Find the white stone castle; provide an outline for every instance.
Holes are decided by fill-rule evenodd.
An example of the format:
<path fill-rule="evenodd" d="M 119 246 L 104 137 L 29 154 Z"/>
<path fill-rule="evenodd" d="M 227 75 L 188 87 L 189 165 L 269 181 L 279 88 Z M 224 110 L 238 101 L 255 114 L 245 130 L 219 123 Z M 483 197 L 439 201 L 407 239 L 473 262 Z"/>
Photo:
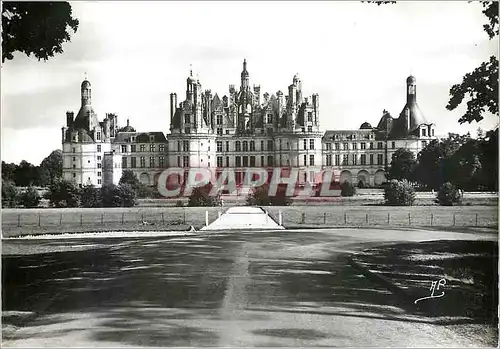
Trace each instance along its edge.
<path fill-rule="evenodd" d="M 170 94 L 170 133 L 166 136 L 161 132 L 138 132 L 127 122 L 127 126 L 120 129 L 117 115 L 108 113 L 100 123 L 91 105 L 91 84 L 86 78 L 81 85 L 81 107 L 75 119 L 73 112 L 67 112 L 67 125 L 62 128 L 63 162 L 63 179 L 75 181 L 79 186 L 92 184 L 98 187 L 107 183 L 117 184 L 125 168 L 133 171 L 142 183 L 154 186 L 161 172 L 168 167 L 200 167 L 213 169 L 234 168 L 237 182 L 243 179 L 241 174 L 247 167 L 290 167 L 299 169 L 299 181 L 314 183 L 319 180 L 315 173 L 322 169 L 333 170 L 337 182 L 347 181 L 360 185 L 379 185 L 385 181 L 385 174 L 393 153 L 400 148 L 406 148 L 417 154 L 434 136 L 434 124 L 425 119 L 416 102 L 416 80 L 412 75 L 406 79 L 406 103 L 398 118 L 393 118 L 386 110 L 375 128 L 365 121 L 358 130 L 320 130 L 319 96 L 303 97 L 301 79 L 296 74 L 286 96 L 281 91 L 271 94 L 265 93 L 261 96 L 260 86 L 250 87 L 247 64 L 244 59 L 239 90 L 233 85 L 229 85 L 229 93 L 221 98 L 209 90 L 203 91 L 200 82 L 192 76 L 192 70 L 186 82 L 186 96 L 182 102 L 178 102 L 176 93 Z"/>

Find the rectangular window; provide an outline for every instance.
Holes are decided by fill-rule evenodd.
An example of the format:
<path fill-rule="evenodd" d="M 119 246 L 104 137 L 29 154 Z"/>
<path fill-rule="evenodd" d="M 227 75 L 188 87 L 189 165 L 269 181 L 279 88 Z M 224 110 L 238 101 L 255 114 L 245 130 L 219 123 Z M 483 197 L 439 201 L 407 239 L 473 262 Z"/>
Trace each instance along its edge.
<path fill-rule="evenodd" d="M 247 141 L 243 141 L 243 151 L 246 152 L 248 151 L 248 143 Z"/>
<path fill-rule="evenodd" d="M 183 142 L 183 150 L 184 152 L 188 152 L 189 150 L 189 141 L 185 140 Z"/>
<path fill-rule="evenodd" d="M 229 156 L 226 156 L 226 167 L 229 167 L 229 161 L 230 163 L 229 159 Z"/>
<path fill-rule="evenodd" d="M 76 157 L 73 157 L 73 161 L 76 161 Z"/>
<path fill-rule="evenodd" d="M 121 145 L 121 151 L 122 153 L 126 153 L 127 151 L 127 145 Z"/>
<path fill-rule="evenodd" d="M 102 176 L 102 173 L 101 172 L 97 172 L 97 176 L 100 177 Z"/>
<path fill-rule="evenodd" d="M 155 159 L 154 157 L 150 157 L 150 168 L 154 168 L 155 166 Z"/>
<path fill-rule="evenodd" d="M 101 140 L 101 132 L 97 132 L 97 140 Z"/>
<path fill-rule="evenodd" d="M 103 158 L 101 156 L 97 156 L 97 160 L 99 161 Z"/>
<path fill-rule="evenodd" d="M 76 178 L 76 173 L 73 173 L 72 176 L 74 178 Z"/>
<path fill-rule="evenodd" d="M 150 152 L 155 152 L 155 144 L 150 144 Z"/>
<path fill-rule="evenodd" d="M 73 169 L 76 169 L 76 164 L 73 164 Z"/>
<path fill-rule="evenodd" d="M 76 148 L 74 146 L 72 149 L 73 153 L 77 152 L 76 151 Z"/>
<path fill-rule="evenodd" d="M 308 133 L 309 132 L 313 132 L 312 127 L 313 126 L 307 126 Z"/>
<path fill-rule="evenodd" d="M 143 168 L 145 167 L 145 157 L 140 157 L 140 167 Z"/>
<path fill-rule="evenodd" d="M 377 149 L 383 149 L 383 142 L 378 142 L 377 145 Z"/>
<path fill-rule="evenodd" d="M 250 141 L 250 151 L 255 151 L 255 141 L 251 140 L 253 141 Z"/>
<path fill-rule="evenodd" d="M 235 159 L 235 163 L 236 167 L 241 167 L 241 158 L 240 156 L 236 156 Z"/>
<path fill-rule="evenodd" d="M 185 128 L 185 133 L 188 134 L 190 134 L 190 128 L 188 127 Z"/>
<path fill-rule="evenodd" d="M 261 149 L 259 150 L 264 151 L 265 150 L 264 146 L 264 142 L 262 139 L 261 144 Z"/>
<path fill-rule="evenodd" d="M 243 161 L 243 165 L 244 167 L 248 167 L 248 156 L 244 156 L 242 157 Z"/>
<path fill-rule="evenodd" d="M 310 162 L 309 160 L 309 165 L 312 166 L 314 166 L 314 155 L 310 155 L 309 158 Z"/>
<path fill-rule="evenodd" d="M 183 156 L 183 167 L 185 168 L 189 167 L 190 163 L 189 162 L 189 156 Z"/>
<path fill-rule="evenodd" d="M 366 165 L 366 154 L 361 154 L 360 159 L 361 165 Z"/>
<path fill-rule="evenodd" d="M 307 141 L 305 138 L 303 141 L 303 150 L 307 150 Z"/>
<path fill-rule="evenodd" d="M 307 166 L 307 155 L 304 154 L 303 157 L 303 166 Z"/>
<path fill-rule="evenodd" d="M 230 130 L 226 130 L 225 133 L 227 135 L 231 134 L 230 133 Z"/>
<path fill-rule="evenodd" d="M 302 127 L 301 129 L 302 133 L 305 133 L 305 127 Z"/>
<path fill-rule="evenodd" d="M 255 156 L 250 156 L 250 167 L 255 167 L 256 165 L 256 161 Z"/>
<path fill-rule="evenodd" d="M 222 125 L 223 121 L 222 115 L 218 114 L 216 117 L 216 124 L 218 125 Z"/>
<path fill-rule="evenodd" d="M 159 166 L 160 168 L 164 168 L 165 166 L 165 158 L 162 156 L 160 156 L 159 159 Z"/>
<path fill-rule="evenodd" d="M 97 168 L 102 168 L 102 164 L 101 163 L 97 163 Z"/>
<path fill-rule="evenodd" d="M 241 143 L 240 141 L 236 141 L 235 146 L 235 151 L 240 152 L 241 150 Z"/>
<path fill-rule="evenodd" d="M 263 156 L 261 156 L 261 165 L 262 167 L 265 166 L 265 157 Z"/>
<path fill-rule="evenodd" d="M 394 149 L 396 148 L 396 144 L 393 140 L 391 144 L 393 150 Z"/>
<path fill-rule="evenodd" d="M 101 152 L 101 145 L 97 145 L 97 152 Z"/>
<path fill-rule="evenodd" d="M 223 165 L 223 160 L 222 156 L 218 156 L 217 159 L 217 167 L 222 167 Z"/>
<path fill-rule="evenodd" d="M 222 143 L 221 141 L 217 141 L 216 144 L 216 148 L 217 152 L 222 152 Z"/>
<path fill-rule="evenodd" d="M 336 154 L 338 155 L 335 155 L 335 164 L 333 165 L 339 166 L 340 164 L 340 155 Z"/>
<path fill-rule="evenodd" d="M 310 139 L 309 142 L 309 144 L 310 150 L 314 150 L 315 148 L 314 139 Z"/>
<path fill-rule="evenodd" d="M 427 145 L 427 141 L 422 141 L 422 148 L 425 148 Z"/>
<path fill-rule="evenodd" d="M 343 149 L 345 150 L 349 150 L 349 144 L 348 143 L 344 143 L 343 145 Z"/>
<path fill-rule="evenodd" d="M 268 163 L 268 166 L 273 166 L 274 164 L 274 160 L 273 156 L 269 156 L 267 157 L 268 161 L 267 159 Z"/>
<path fill-rule="evenodd" d="M 312 118 L 312 112 L 308 112 L 307 122 L 308 120 L 308 122 L 312 122 L 313 121 Z"/>
<path fill-rule="evenodd" d="M 100 179 L 97 180 L 99 186 L 100 185 L 102 184 L 102 180 Z"/>
<path fill-rule="evenodd" d="M 267 143 L 268 150 L 271 151 L 274 149 L 274 144 L 272 140 L 268 140 Z"/>
<path fill-rule="evenodd" d="M 340 150 L 340 143 L 335 143 L 335 150 L 338 150 L 336 151 Z"/>
<path fill-rule="evenodd" d="M 353 154 L 352 157 L 352 163 L 353 165 L 357 165 L 357 154 Z"/>
<path fill-rule="evenodd" d="M 136 145 L 131 145 L 131 152 L 136 152 Z"/>
<path fill-rule="evenodd" d="M 223 129 L 221 128 L 217 128 L 217 135 L 218 135 L 222 136 L 223 134 Z"/>
<path fill-rule="evenodd" d="M 344 154 L 343 156 L 343 160 L 342 165 L 347 166 L 348 164 L 348 154 Z"/>
<path fill-rule="evenodd" d="M 357 150 L 357 143 L 352 143 L 352 148 L 353 150 Z"/>
<path fill-rule="evenodd" d="M 377 154 L 377 163 L 378 165 L 382 165 L 383 163 L 383 155 L 381 154 Z"/>
<path fill-rule="evenodd" d="M 326 143 L 326 150 L 332 150 L 332 144 L 330 143 Z"/>
<path fill-rule="evenodd" d="M 365 144 L 364 142 L 360 144 L 361 150 L 366 150 L 366 142 Z"/>
<path fill-rule="evenodd" d="M 422 136 L 426 136 L 426 129 L 422 129 Z"/>
<path fill-rule="evenodd" d="M 141 144 L 140 147 L 140 152 L 145 152 L 145 144 Z"/>
<path fill-rule="evenodd" d="M 374 158 L 373 154 L 370 154 L 370 165 L 373 165 L 374 163 Z"/>
<path fill-rule="evenodd" d="M 185 114 L 184 119 L 184 123 L 189 124 L 190 122 L 190 114 Z"/>
<path fill-rule="evenodd" d="M 131 157 L 131 168 L 135 168 L 137 167 L 136 164 L 137 166 L 136 161 L 136 157 Z"/>
<path fill-rule="evenodd" d="M 180 153 L 181 150 L 181 142 L 179 141 L 177 141 L 177 148 Z"/>
<path fill-rule="evenodd" d="M 373 142 L 370 142 L 369 149 L 372 150 L 374 149 Z"/>
<path fill-rule="evenodd" d="M 327 154 L 326 157 L 326 166 L 332 166 L 332 156 L 331 154 Z"/>
<path fill-rule="evenodd" d="M 226 141 L 225 145 L 226 143 L 226 150 L 228 153 L 230 148 L 229 145 L 229 141 Z"/>

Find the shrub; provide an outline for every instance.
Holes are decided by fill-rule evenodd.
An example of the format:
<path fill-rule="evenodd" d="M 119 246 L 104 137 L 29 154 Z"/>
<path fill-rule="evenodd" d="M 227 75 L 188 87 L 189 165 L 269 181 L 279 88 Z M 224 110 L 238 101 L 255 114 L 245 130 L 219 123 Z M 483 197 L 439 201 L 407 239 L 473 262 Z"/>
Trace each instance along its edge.
<path fill-rule="evenodd" d="M 272 196 L 269 195 L 269 184 L 265 184 L 258 187 L 252 188 L 248 195 L 246 199 L 247 205 L 254 206 L 252 205 L 261 206 L 286 206 L 290 205 L 292 201 L 290 197 L 286 195 L 286 185 L 278 185 L 276 195 Z"/>
<path fill-rule="evenodd" d="M 45 196 L 50 202 L 51 206 L 60 208 L 65 207 L 78 207 L 80 204 L 80 192 L 78 188 L 74 182 L 63 180 L 56 179 L 50 186 L 48 191 Z"/>
<path fill-rule="evenodd" d="M 184 207 L 184 204 L 182 200 L 177 200 L 175 206 L 178 207 Z"/>
<path fill-rule="evenodd" d="M 121 206 L 126 207 L 131 207 L 135 206 L 137 202 L 136 198 L 136 194 L 134 190 L 131 185 L 125 184 L 121 184 L 123 185 L 118 186 L 119 195 L 121 199 Z"/>
<path fill-rule="evenodd" d="M 100 189 L 96 188 L 92 185 L 87 185 L 83 187 L 81 194 L 81 206 L 87 208 L 91 208 L 102 207 L 102 202 L 101 193 Z"/>
<path fill-rule="evenodd" d="M 454 204 L 461 204 L 461 196 L 459 191 L 454 185 L 449 182 L 445 182 L 440 188 L 436 196 L 435 202 L 441 205 L 446 206 L 451 206 Z"/>
<path fill-rule="evenodd" d="M 410 206 L 414 204 L 415 198 L 415 192 L 412 184 L 405 179 L 401 180 L 390 180 L 384 187 L 384 197 L 386 205 L 395 206 Z"/>
<path fill-rule="evenodd" d="M 19 196 L 18 190 L 12 181 L 6 181 L 2 180 L 2 207 L 16 207 L 18 202 Z"/>
<path fill-rule="evenodd" d="M 346 197 L 353 196 L 355 193 L 355 189 L 353 185 L 349 182 L 348 181 L 344 181 L 344 182 L 340 184 L 341 192 L 341 196 Z"/>
<path fill-rule="evenodd" d="M 41 198 L 38 192 L 35 187 L 31 186 L 29 186 L 26 191 L 21 194 L 20 196 L 20 200 L 19 200 L 22 205 L 27 208 L 33 208 L 38 206 L 40 202 Z"/>
<path fill-rule="evenodd" d="M 123 183 L 118 186 L 111 184 L 101 186 L 100 194 L 102 201 L 102 207 L 131 207 L 136 205 L 136 192 L 130 184 Z"/>
<path fill-rule="evenodd" d="M 192 207 L 198 206 L 207 207 L 220 206 L 221 202 L 220 196 L 219 192 L 217 195 L 213 196 L 210 195 L 210 192 L 214 186 L 210 183 L 206 184 L 206 185 L 194 188 L 189 198 L 188 205 Z"/>

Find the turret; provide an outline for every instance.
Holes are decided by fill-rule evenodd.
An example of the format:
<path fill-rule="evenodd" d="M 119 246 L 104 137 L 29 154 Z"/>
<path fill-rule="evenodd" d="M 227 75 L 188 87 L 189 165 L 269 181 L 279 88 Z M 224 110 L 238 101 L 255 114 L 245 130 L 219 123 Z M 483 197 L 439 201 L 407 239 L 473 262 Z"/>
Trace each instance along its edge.
<path fill-rule="evenodd" d="M 90 82 L 86 79 L 82 82 L 81 87 L 81 106 L 91 105 L 91 86 Z"/>
<path fill-rule="evenodd" d="M 416 79 L 414 76 L 410 75 L 406 80 L 407 88 L 407 105 L 409 105 L 415 103 L 416 103 Z"/>
<path fill-rule="evenodd" d="M 62 142 L 63 144 L 66 140 L 67 127 L 62 127 Z"/>
<path fill-rule="evenodd" d="M 194 97 L 196 82 L 192 74 L 192 70 L 191 68 L 189 77 L 187 79 L 186 96 L 186 100 L 193 102 L 194 101 Z"/>
<path fill-rule="evenodd" d="M 243 64 L 243 69 L 241 73 L 241 91 L 243 91 L 249 88 L 249 74 L 247 70 L 247 66 L 246 59 L 244 59 Z"/>
<path fill-rule="evenodd" d="M 74 113 L 70 111 L 68 111 L 66 112 L 67 120 L 67 127 L 70 128 L 72 127 L 74 119 Z"/>

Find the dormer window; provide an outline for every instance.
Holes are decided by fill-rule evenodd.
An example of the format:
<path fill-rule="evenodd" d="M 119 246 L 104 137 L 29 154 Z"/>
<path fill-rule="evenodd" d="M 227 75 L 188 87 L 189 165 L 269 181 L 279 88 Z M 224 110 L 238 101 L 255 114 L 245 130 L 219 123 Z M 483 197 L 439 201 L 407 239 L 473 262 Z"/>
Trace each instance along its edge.
<path fill-rule="evenodd" d="M 154 135 L 151 135 L 150 138 L 150 142 L 154 142 L 154 137 L 155 139 Z"/>
<path fill-rule="evenodd" d="M 425 136 L 423 137 L 427 136 L 426 132 L 427 134 L 426 129 L 422 129 L 421 132 L 422 130 L 422 136 Z"/>
<path fill-rule="evenodd" d="M 96 140 L 101 140 L 101 132 L 97 132 L 96 138 L 98 139 Z"/>

